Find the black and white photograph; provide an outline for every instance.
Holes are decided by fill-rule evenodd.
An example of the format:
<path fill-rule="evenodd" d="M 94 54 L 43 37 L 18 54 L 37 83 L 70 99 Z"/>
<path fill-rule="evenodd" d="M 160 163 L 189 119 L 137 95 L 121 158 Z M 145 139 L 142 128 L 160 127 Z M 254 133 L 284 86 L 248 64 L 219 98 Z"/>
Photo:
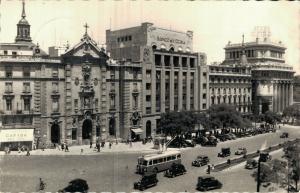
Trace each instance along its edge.
<path fill-rule="evenodd" d="M 53 192 L 58 193 L 76 192 L 87 193 L 132 193 L 145 192 L 149 193 L 240 192 L 278 192 L 283 193 L 300 192 L 300 6 L 298 1 L 249 1 L 129 0 L 0 0 L 0 192 L 11 193 Z"/>

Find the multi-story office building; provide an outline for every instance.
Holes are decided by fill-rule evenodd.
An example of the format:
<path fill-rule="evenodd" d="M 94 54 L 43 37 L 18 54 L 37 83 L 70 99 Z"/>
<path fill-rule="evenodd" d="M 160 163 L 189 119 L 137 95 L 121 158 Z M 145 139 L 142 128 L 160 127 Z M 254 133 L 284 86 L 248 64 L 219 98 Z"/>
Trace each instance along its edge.
<path fill-rule="evenodd" d="M 232 65 L 240 63 L 242 65 L 248 65 L 251 67 L 252 81 L 252 111 L 257 114 L 265 112 L 269 110 L 276 112 L 282 112 L 284 108 L 292 104 L 293 102 L 293 86 L 292 84 L 294 72 L 292 66 L 285 63 L 284 55 L 286 49 L 281 42 L 277 43 L 272 42 L 266 37 L 263 41 L 257 38 L 255 42 L 242 43 L 238 44 L 234 44 L 228 43 L 225 48 L 225 59 L 223 64 L 228 65 Z"/>
<path fill-rule="evenodd" d="M 231 65 L 214 64 L 209 66 L 209 92 L 210 98 L 209 105 L 219 104 L 224 103 L 228 104 L 235 105 L 237 110 L 245 114 L 251 113 L 251 94 L 252 96 L 251 89 L 251 71 L 249 67 L 240 65 L 235 66 Z"/>
<path fill-rule="evenodd" d="M 152 136 L 159 124 L 161 113 L 172 111 L 194 110 L 196 111 L 208 109 L 208 73 L 206 63 L 206 55 L 203 53 L 197 53 L 193 52 L 193 32 L 189 31 L 185 32 L 174 31 L 157 27 L 150 23 L 142 23 L 142 25 L 135 27 L 113 31 L 109 30 L 106 31 L 106 38 L 107 50 L 113 59 L 125 59 L 135 62 L 141 62 L 142 68 L 142 111 L 143 133 L 145 137 Z"/>

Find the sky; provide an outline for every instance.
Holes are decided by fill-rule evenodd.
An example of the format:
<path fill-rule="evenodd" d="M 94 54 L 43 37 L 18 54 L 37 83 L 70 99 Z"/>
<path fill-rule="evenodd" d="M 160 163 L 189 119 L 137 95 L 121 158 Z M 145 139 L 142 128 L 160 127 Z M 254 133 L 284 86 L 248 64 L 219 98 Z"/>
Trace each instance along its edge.
<path fill-rule="evenodd" d="M 34 43 L 38 43 L 46 52 L 49 46 L 61 46 L 69 42 L 70 46 L 77 44 L 84 33 L 85 29 L 83 26 L 87 22 L 89 26 L 88 32 L 93 39 L 100 44 L 105 44 L 105 30 L 109 29 L 113 30 L 130 27 L 138 26 L 143 22 L 153 22 L 155 26 L 184 32 L 189 30 L 193 31 L 194 36 L 193 47 L 195 52 L 206 52 L 209 64 L 213 62 L 223 62 L 225 53 L 223 49 L 229 40 L 233 43 L 241 43 L 243 34 L 245 34 L 245 42 L 255 40 L 253 33 L 255 26 L 269 26 L 271 33 L 271 40 L 275 42 L 281 41 L 287 47 L 285 59 L 287 63 L 293 66 L 295 71 L 300 75 L 300 7 L 298 2 L 289 2 L 285 1 L 279 2 L 261 2 L 251 1 L 247 2 L 237 1 L 189 1 L 171 0 L 167 1 L 157 0 L 146 1 L 146 0 L 135 1 L 123 0 L 119 1 L 99 0 L 25 0 L 26 18 L 31 26 L 31 36 Z M 0 42 L 13 42 L 16 35 L 16 25 L 21 17 L 22 5 L 22 1 L 16 0 L 0 0 L 0 25 L 1 29 L 0 34 Z"/>

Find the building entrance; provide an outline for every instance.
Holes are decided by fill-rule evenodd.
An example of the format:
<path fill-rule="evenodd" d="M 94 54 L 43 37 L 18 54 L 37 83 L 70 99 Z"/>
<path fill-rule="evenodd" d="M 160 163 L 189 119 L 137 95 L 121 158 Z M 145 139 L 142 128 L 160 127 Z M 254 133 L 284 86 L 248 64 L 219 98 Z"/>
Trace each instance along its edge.
<path fill-rule="evenodd" d="M 114 136 L 115 136 L 115 118 L 111 118 L 109 122 L 109 135 Z"/>
<path fill-rule="evenodd" d="M 82 126 L 82 139 L 91 139 L 92 135 L 92 120 L 90 119 L 85 119 Z"/>
<path fill-rule="evenodd" d="M 51 127 L 51 142 L 54 143 L 59 143 L 60 141 L 60 129 L 59 125 L 55 123 L 55 125 L 54 123 Z"/>

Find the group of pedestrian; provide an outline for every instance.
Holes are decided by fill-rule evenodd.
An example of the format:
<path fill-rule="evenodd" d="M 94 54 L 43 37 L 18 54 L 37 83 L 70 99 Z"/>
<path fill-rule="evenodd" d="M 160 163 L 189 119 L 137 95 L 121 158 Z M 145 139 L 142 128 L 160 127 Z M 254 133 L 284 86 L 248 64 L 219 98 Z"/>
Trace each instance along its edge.
<path fill-rule="evenodd" d="M 207 170 L 207 174 L 211 174 L 209 173 L 214 170 L 214 164 L 210 164 L 206 165 L 208 166 Z"/>
<path fill-rule="evenodd" d="M 69 152 L 69 147 L 67 143 L 55 144 L 56 143 L 53 144 L 55 149 L 57 148 L 60 152 L 60 149 L 62 151 Z"/>

